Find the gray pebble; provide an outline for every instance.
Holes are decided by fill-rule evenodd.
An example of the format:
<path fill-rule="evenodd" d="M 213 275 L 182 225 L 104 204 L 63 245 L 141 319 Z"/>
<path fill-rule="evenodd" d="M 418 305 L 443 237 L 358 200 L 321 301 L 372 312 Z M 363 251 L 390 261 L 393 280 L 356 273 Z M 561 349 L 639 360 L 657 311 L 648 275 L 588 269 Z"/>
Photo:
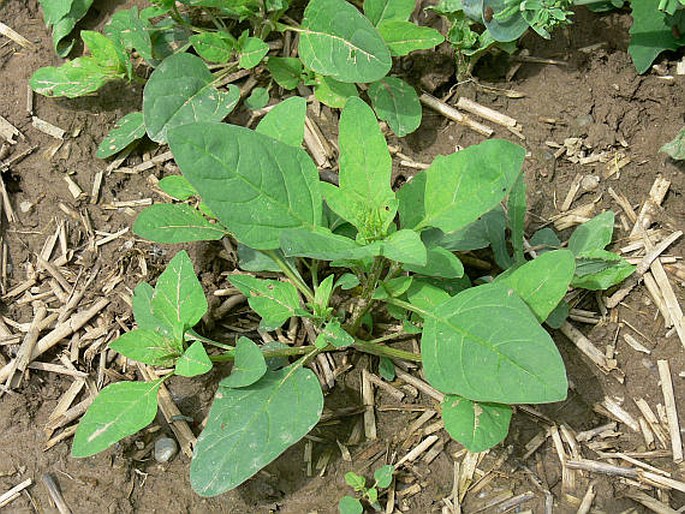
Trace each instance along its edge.
<path fill-rule="evenodd" d="M 159 463 L 166 463 L 170 461 L 176 454 L 178 450 L 178 446 L 175 440 L 171 438 L 167 437 L 161 437 L 155 441 L 154 454 L 154 459 Z"/>

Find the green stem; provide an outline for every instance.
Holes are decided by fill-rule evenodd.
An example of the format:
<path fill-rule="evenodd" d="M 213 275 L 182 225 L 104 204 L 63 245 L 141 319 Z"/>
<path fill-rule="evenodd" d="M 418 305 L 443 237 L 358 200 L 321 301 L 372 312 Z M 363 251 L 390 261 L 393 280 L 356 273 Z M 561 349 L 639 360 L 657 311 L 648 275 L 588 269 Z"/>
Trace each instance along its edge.
<path fill-rule="evenodd" d="M 372 296 L 378 285 L 384 262 L 382 257 L 375 257 L 373 264 L 366 280 L 361 282 L 365 284 L 361 294 L 359 307 L 355 311 L 353 317 L 348 324 L 349 329 L 348 332 L 354 336 L 357 332 L 364 316 L 371 308 L 373 304 Z"/>
<path fill-rule="evenodd" d="M 313 304 L 315 299 L 314 294 L 302 279 L 294 271 L 289 264 L 285 261 L 273 250 L 263 251 L 263 253 L 275 261 L 281 270 L 293 283 L 309 302 Z"/>
<path fill-rule="evenodd" d="M 292 347 L 275 349 L 263 350 L 262 353 L 265 359 L 278 358 L 284 358 L 296 356 L 306 355 L 313 352 L 312 347 L 310 346 L 302 346 L 300 347 Z M 232 352 L 218 355 L 210 356 L 210 359 L 214 362 L 224 362 L 233 361 L 235 357 L 234 353 Z"/>
<path fill-rule="evenodd" d="M 354 348 L 362 352 L 383 357 L 396 358 L 416 362 L 421 362 L 421 355 L 411 352 L 386 346 L 382 346 L 369 341 L 365 341 L 357 339 L 355 341 Z"/>

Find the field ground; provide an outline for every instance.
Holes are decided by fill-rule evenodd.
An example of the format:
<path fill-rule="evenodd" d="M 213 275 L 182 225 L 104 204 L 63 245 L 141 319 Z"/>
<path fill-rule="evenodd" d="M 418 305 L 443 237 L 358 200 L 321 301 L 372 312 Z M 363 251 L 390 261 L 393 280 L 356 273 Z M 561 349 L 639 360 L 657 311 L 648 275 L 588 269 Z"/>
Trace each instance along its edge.
<path fill-rule="evenodd" d="M 651 489 L 642 478 L 625 479 L 562 467 L 557 449 L 560 443 L 571 460 L 582 458 L 634 467 L 635 463 L 604 455 L 614 452 L 636 458 L 685 481 L 685 469 L 674 462 L 670 441 L 651 443 L 626 419 L 618 420 L 599 405 L 609 397 L 637 420 L 642 416 L 633 399 L 643 399 L 655 411 L 664 404 L 657 361 L 669 362 L 679 414 L 685 416 L 685 354 L 678 336 L 670 331 L 643 284 L 604 316 L 588 313 L 586 321 L 571 321 L 603 352 L 610 352 L 616 368 L 605 374 L 560 333 L 554 335 L 564 357 L 572 387 L 566 403 L 518 409 L 507 441 L 474 461 L 436 425 L 435 401 L 398 380 L 402 401 L 378 389 L 376 397 L 377 441 L 359 438 L 361 414 L 340 409 L 360 406 L 359 375 L 370 360 L 352 358 L 350 370 L 339 376 L 325 403 L 330 420 L 237 490 L 209 500 L 193 494 L 188 481 L 189 458 L 181 453 L 167 465 L 151 459 L 151 448 L 158 435 L 172 433 L 161 414 L 151 428 L 94 457 L 80 460 L 70 458 L 69 422 L 52 430 L 50 417 L 65 392 L 85 383 L 72 405 L 85 401 L 91 388 L 135 374 L 105 348 L 119 329 L 132 323 L 129 304 L 132 290 L 140 280 L 153 281 L 176 250 L 136 239 L 128 229 L 146 200 L 163 201 L 155 180 L 175 170 L 169 162 L 136 173 L 106 172 L 108 164 L 95 158 L 96 146 L 119 117 L 141 106 L 141 86 L 113 84 L 95 96 L 77 100 L 35 99 L 33 114 L 67 131 L 63 141 L 35 129 L 26 108 L 27 80 L 38 67 L 58 64 L 36 0 L 0 2 L 0 20 L 38 45 L 33 52 L 0 38 L 0 114 L 23 133 L 6 161 L 31 148 L 35 150 L 2 175 L 16 219 L 3 218 L 1 235 L 6 259 L 3 282 L 0 364 L 11 357 L 34 315 L 31 297 L 50 291 L 86 290 L 76 312 L 82 312 L 103 297 L 111 301 L 84 326 L 40 359 L 72 374 L 33 370 L 23 386 L 0 397 L 0 494 L 28 478 L 36 482 L 2 512 L 54 512 L 42 476 L 49 472 L 59 484 L 65 501 L 74 512 L 247 513 L 335 513 L 338 499 L 349 492 L 342 475 L 349 470 L 368 473 L 392 457 L 396 461 L 434 430 L 438 441 L 418 459 L 402 467 L 394 487 L 398 510 L 416 513 L 441 512 L 452 495 L 455 469 L 463 479 L 463 513 L 521 511 L 540 513 L 553 501 L 553 512 L 575 512 L 591 485 L 595 493 L 591 512 L 647 512 L 629 496 L 646 493 L 677 509 L 685 505 L 684 491 Z M 446 52 L 407 59 L 401 65 L 415 84 L 439 96 L 466 97 L 517 119 L 525 141 L 499 126 L 495 135 L 524 145 L 529 153 L 525 166 L 529 197 L 528 234 L 549 223 L 562 228 L 572 212 L 586 216 L 612 208 L 619 221 L 613 249 L 626 247 L 633 222 L 615 198 L 621 196 L 639 212 L 657 176 L 672 183 L 653 220 L 663 236 L 685 227 L 685 169 L 658 151 L 685 123 L 685 76 L 675 74 L 676 54 L 666 55 L 659 72 L 636 75 L 627 53 L 628 13 L 597 15 L 579 9 L 574 25 L 557 33 L 550 43 L 530 35 L 523 41 L 528 60 L 486 58 L 475 71 L 479 81 L 454 85 L 452 59 Z M 426 109 L 421 129 L 403 140 L 388 139 L 415 162 L 430 162 L 434 156 L 482 141 L 483 137 Z M 220 244 L 187 244 L 215 314 L 222 301 L 212 293 L 227 286 L 224 274 L 234 266 L 234 255 Z M 222 369 L 203 380 L 172 379 L 169 384 L 170 395 L 197 434 Z M 245 304 L 212 321 L 218 331 L 255 325 Z M 98 29 L 123 2 L 99 1 L 82 26 Z M 576 434 L 614 422 L 602 433 L 571 448 L 565 434 L 544 437 L 562 428 Z M 684 298 L 682 263 L 664 265 L 681 305 Z M 37 261 L 41 254 L 53 263 L 62 260 L 62 287 Z M 315 118 L 334 141 L 335 114 L 325 107 Z M 124 165 L 130 168 L 161 151 L 152 146 L 136 150 Z M 585 179 L 565 214 L 560 210 L 577 177 Z M 597 297 L 589 294 L 578 307 L 598 313 Z M 670 246 L 665 255 L 683 256 L 685 239 Z M 394 177 L 402 181 L 417 170 L 398 165 Z M 651 352 L 637 352 L 623 337 L 632 336 Z M 96 198 L 91 193 L 96 174 L 105 173 Z M 67 176 L 85 192 L 77 198 L 70 192 Z M 29 293 L 9 294 L 31 279 Z M 343 458 L 338 442 L 350 451 L 352 461 Z M 530 57 L 552 60 L 555 64 L 530 62 Z M 564 156 L 550 142 L 568 146 Z M 468 468 L 476 469 L 468 489 Z M 63 305 L 53 296 L 49 308 Z"/>

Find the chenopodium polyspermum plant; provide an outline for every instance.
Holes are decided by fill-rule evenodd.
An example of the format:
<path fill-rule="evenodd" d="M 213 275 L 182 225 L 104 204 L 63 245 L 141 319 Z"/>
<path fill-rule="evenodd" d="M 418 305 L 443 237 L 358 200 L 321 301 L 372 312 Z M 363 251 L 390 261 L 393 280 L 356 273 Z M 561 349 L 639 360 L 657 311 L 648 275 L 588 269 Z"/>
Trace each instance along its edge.
<path fill-rule="evenodd" d="M 524 255 L 525 188 L 521 173 L 525 149 L 504 140 L 491 140 L 436 159 L 427 169 L 395 191 L 391 188 L 391 156 L 372 110 L 362 99 L 349 98 L 339 121 L 339 186 L 321 182 L 315 165 L 302 148 L 306 103 L 296 96 L 277 104 L 253 130 L 219 122 L 195 122 L 168 128 L 167 141 L 183 175 L 164 178 L 159 185 L 178 200 L 199 197 L 200 201 L 153 205 L 142 212 L 133 226 L 136 234 L 163 244 L 234 237 L 239 243 L 240 268 L 252 272 L 282 272 L 282 279 L 265 279 L 237 271 L 227 279 L 246 296 L 263 330 L 274 330 L 296 315 L 316 334 L 303 346 L 259 344 L 243 336 L 231 344 L 213 342 L 193 330 L 208 308 L 188 254 L 179 251 L 154 285 L 140 284 L 134 292 L 133 307 L 137 327 L 113 342 L 110 347 L 134 361 L 175 370 L 151 382 L 118 382 L 103 389 L 77 427 L 72 455 L 90 456 L 145 427 L 156 416 L 158 387 L 172 375 L 190 377 L 208 372 L 216 361 L 234 360 L 232 372 L 220 382 L 204 429 L 197 440 L 190 471 L 192 487 L 202 496 L 215 496 L 238 486 L 307 434 L 319 421 L 324 402 L 319 380 L 306 364 L 318 354 L 352 349 L 378 356 L 384 376 L 393 375 L 392 357 L 422 362 L 425 379 L 445 395 L 440 409 L 448 434 L 472 451 L 482 451 L 505 439 L 514 403 L 536 404 L 563 400 L 568 392 L 565 368 L 554 342 L 541 325 L 552 313 L 563 318 L 564 297 L 571 284 L 594 289 L 609 287 L 631 273 L 633 268 L 603 248 L 611 241 L 614 215 L 604 214 L 576 230 L 566 250 L 549 229 L 533 235 L 538 258 L 527 261 Z M 410 332 L 421 332 L 421 355 L 390 346 L 388 337 L 360 339 L 360 325 L 368 326 L 378 314 L 398 318 Z M 456 252 L 490 246 L 503 273 L 482 285 L 472 285 Z"/>

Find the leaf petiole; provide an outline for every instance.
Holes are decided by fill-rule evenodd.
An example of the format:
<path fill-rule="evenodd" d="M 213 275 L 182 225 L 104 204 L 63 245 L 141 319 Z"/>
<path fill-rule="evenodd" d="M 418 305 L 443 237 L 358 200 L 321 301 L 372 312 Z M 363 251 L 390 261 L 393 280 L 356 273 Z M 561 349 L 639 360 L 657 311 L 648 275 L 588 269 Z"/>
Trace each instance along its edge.
<path fill-rule="evenodd" d="M 302 279 L 292 268 L 289 264 L 285 261 L 273 250 L 263 251 L 263 253 L 271 258 L 278 265 L 281 270 L 305 297 L 307 301 L 313 304 L 315 300 L 314 294 Z"/>

